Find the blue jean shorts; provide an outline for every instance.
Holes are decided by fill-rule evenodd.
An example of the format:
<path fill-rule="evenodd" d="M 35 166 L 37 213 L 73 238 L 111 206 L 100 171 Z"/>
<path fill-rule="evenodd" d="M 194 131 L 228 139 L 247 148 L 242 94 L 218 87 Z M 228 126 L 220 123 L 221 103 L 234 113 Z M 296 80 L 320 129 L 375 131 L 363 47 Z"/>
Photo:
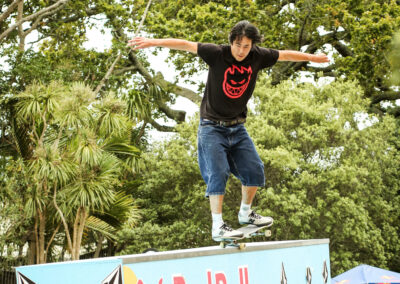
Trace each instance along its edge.
<path fill-rule="evenodd" d="M 235 175 L 241 182 L 245 186 L 255 186 L 260 187 L 265 185 L 264 166 L 255 148 L 254 144 L 248 134 L 243 124 L 226 127 L 209 120 L 201 119 L 198 131 L 198 160 L 201 174 L 207 185 L 206 196 L 213 195 L 224 195 L 227 181 L 231 173 Z"/>

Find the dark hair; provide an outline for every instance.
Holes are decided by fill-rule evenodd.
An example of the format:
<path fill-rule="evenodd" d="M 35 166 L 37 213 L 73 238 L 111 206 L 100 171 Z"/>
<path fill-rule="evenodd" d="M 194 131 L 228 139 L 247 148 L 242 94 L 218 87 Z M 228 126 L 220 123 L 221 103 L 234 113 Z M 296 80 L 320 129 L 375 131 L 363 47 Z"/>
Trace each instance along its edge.
<path fill-rule="evenodd" d="M 252 44 L 256 44 L 261 43 L 261 42 L 263 38 L 260 34 L 259 30 L 252 24 L 248 21 L 244 20 L 239 22 L 231 29 L 231 31 L 229 35 L 229 41 L 232 45 L 235 40 L 240 40 L 245 36 L 252 40 Z"/>

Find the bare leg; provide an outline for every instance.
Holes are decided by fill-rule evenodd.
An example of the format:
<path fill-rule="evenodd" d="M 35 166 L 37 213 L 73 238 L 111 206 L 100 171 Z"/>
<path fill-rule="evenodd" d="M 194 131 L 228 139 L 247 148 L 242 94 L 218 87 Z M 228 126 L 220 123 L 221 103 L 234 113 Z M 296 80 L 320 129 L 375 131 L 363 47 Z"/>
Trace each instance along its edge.
<path fill-rule="evenodd" d="M 215 214 L 221 214 L 222 212 L 222 207 L 223 203 L 224 195 L 211 195 L 209 196 L 211 212 Z"/>
<path fill-rule="evenodd" d="M 243 186 L 242 184 L 242 203 L 246 204 L 251 205 L 257 191 L 257 187 L 251 186 Z"/>

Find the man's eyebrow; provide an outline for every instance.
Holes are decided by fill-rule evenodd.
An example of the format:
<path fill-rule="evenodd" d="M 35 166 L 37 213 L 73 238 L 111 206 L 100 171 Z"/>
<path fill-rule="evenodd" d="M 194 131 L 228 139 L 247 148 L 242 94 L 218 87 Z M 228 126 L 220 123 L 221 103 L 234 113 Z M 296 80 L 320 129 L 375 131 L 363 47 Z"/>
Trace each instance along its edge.
<path fill-rule="evenodd" d="M 236 42 L 236 45 L 241 45 L 239 46 L 243 45 L 239 42 Z M 246 45 L 246 47 L 251 45 L 249 44 L 244 44 L 245 47 Z"/>

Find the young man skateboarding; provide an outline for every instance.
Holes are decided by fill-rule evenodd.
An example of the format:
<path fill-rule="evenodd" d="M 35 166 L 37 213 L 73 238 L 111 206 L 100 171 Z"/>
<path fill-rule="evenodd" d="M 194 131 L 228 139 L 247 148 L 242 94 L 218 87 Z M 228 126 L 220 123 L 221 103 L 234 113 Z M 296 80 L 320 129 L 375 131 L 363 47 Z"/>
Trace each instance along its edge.
<path fill-rule="evenodd" d="M 128 44 L 135 49 L 140 49 L 152 47 L 163 47 L 195 53 L 207 63 L 209 67 L 208 77 L 200 109 L 200 123 L 198 131 L 198 160 L 201 173 L 207 185 L 206 196 L 209 197 L 212 216 L 212 238 L 217 241 L 225 239 L 242 237 L 243 233 L 233 229 L 223 222 L 222 215 L 222 207 L 226 183 L 231 172 L 242 182 L 242 199 L 238 219 L 240 224 L 253 224 L 259 226 L 270 226 L 273 222 L 272 217 L 264 217 L 251 210 L 251 205 L 258 187 L 265 186 L 264 166 L 244 126 L 247 114 L 247 102 L 251 97 L 255 87 L 258 72 L 263 69 L 272 66 L 278 61 L 308 61 L 322 63 L 330 61 L 325 54 L 316 55 L 287 50 L 276 50 L 256 46 L 261 42 L 262 38 L 257 28 L 247 21 L 241 21 L 232 28 L 229 37 L 230 45 L 220 45 L 194 42 L 178 39 L 151 39 L 140 37 L 131 39 Z"/>

